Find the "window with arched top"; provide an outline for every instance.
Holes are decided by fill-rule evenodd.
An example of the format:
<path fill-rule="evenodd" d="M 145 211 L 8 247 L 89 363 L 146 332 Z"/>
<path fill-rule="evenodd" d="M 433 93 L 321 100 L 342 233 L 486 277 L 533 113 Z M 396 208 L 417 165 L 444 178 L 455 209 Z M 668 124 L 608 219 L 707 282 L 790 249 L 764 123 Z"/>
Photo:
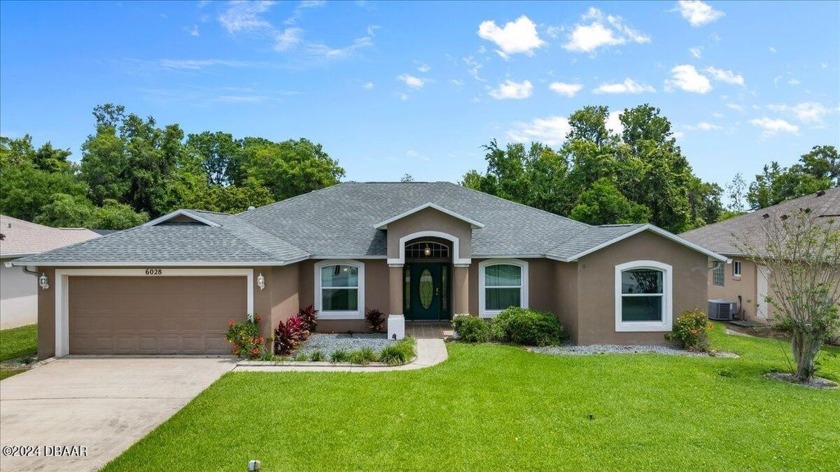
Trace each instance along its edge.
<path fill-rule="evenodd" d="M 405 245 L 405 257 L 418 259 L 429 258 L 450 258 L 450 251 L 449 246 L 435 241 L 417 241 Z"/>
<path fill-rule="evenodd" d="M 364 317 L 364 288 L 365 284 L 364 269 L 364 263 L 350 260 L 332 261 L 320 261 L 315 264 L 315 309 L 319 311 L 319 319 L 360 319 Z"/>
<path fill-rule="evenodd" d="M 479 264 L 479 315 L 483 317 L 494 317 L 506 308 L 514 306 L 528 309 L 528 265 L 527 261 L 509 259 L 485 260 Z"/>
<path fill-rule="evenodd" d="M 670 265 L 654 261 L 635 261 L 618 265 L 615 269 L 615 330 L 621 332 L 668 331 L 672 330 L 672 269 Z"/>

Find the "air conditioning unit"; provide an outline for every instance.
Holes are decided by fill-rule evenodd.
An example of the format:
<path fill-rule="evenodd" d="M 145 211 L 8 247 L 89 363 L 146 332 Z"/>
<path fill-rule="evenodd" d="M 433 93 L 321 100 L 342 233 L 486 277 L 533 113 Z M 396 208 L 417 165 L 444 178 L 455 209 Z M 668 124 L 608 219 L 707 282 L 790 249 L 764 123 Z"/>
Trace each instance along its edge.
<path fill-rule="evenodd" d="M 733 315 L 737 303 L 736 302 L 719 299 L 713 299 L 708 301 L 708 315 L 709 319 L 721 321 L 729 321 L 733 320 Z"/>

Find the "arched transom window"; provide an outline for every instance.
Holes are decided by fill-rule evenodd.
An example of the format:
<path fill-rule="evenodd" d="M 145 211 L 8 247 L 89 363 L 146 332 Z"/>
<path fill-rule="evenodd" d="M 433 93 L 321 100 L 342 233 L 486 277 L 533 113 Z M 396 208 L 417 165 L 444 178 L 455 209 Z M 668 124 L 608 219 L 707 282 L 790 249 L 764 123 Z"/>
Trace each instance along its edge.
<path fill-rule="evenodd" d="M 450 258 L 450 251 L 448 245 L 433 241 L 419 241 L 406 244 L 405 249 L 405 258 L 416 258 L 420 259 L 425 258 Z"/>

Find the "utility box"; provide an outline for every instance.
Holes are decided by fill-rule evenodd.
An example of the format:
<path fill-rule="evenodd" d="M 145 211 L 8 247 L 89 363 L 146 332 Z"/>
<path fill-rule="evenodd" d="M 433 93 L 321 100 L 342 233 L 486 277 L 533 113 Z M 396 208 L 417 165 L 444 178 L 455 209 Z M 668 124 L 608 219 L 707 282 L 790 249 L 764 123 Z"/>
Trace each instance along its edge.
<path fill-rule="evenodd" d="M 400 340 L 405 337 L 405 319 L 404 315 L 392 315 L 394 314 L 388 316 L 388 339 L 393 339 Z"/>

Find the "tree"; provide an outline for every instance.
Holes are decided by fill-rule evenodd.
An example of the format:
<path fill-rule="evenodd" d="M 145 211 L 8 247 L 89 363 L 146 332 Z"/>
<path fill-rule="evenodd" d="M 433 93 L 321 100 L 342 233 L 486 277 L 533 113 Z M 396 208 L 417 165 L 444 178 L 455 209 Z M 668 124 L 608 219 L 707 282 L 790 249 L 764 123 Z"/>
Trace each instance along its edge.
<path fill-rule="evenodd" d="M 838 305 L 840 301 L 840 224 L 833 218 L 824 218 L 807 208 L 795 210 L 793 214 L 782 214 L 777 211 L 770 211 L 758 231 L 758 238 L 745 238 L 738 243 L 753 262 L 770 268 L 768 275 L 768 284 L 773 294 L 767 301 L 773 308 L 774 320 L 789 327 L 792 335 L 791 345 L 796 366 L 794 379 L 799 382 L 810 382 L 815 372 L 814 360 L 824 341 L 840 324 L 838 317 Z"/>
<path fill-rule="evenodd" d="M 86 226 L 89 228 L 111 230 L 119 230 L 126 229 L 141 225 L 149 220 L 148 214 L 135 212 L 129 205 L 122 204 L 114 200 L 106 199 L 102 207 L 94 209 Z"/>
<path fill-rule="evenodd" d="M 220 132 L 211 133 L 206 131 L 199 134 L 190 134 L 187 139 L 186 145 L 190 153 L 194 153 L 198 156 L 205 171 L 210 185 L 223 185 L 238 184 L 242 178 L 240 174 L 241 166 L 241 151 L 242 143 L 234 140 L 231 134 Z"/>
<path fill-rule="evenodd" d="M 729 211 L 738 214 L 744 213 L 746 209 L 744 203 L 746 196 L 747 185 L 741 173 L 737 173 L 733 178 L 731 182 L 726 185 L 726 195 L 729 200 L 729 202 L 726 208 Z"/>
<path fill-rule="evenodd" d="M 320 144 L 316 144 L 304 138 L 276 143 L 262 138 L 244 138 L 242 145 L 244 174 L 255 184 L 265 187 L 275 200 L 281 200 L 337 184 L 345 174 L 344 169 L 324 151 Z"/>
<path fill-rule="evenodd" d="M 400 179 L 400 182 L 405 183 L 413 182 L 415 181 L 414 177 L 410 174 L 409 173 L 405 173 Z"/>
<path fill-rule="evenodd" d="M 761 174 L 756 175 L 755 181 L 750 184 L 746 199 L 753 210 L 772 206 L 787 200 L 830 188 L 840 186 L 840 156 L 835 146 L 814 146 L 811 151 L 801 156 L 799 162 L 787 168 L 782 167 L 775 160 L 764 166 Z"/>
<path fill-rule="evenodd" d="M 599 179 L 591 187 L 582 193 L 570 215 L 573 219 L 592 225 L 638 223 L 646 223 L 650 217 L 650 213 L 648 209 L 627 199 L 608 179 Z"/>
<path fill-rule="evenodd" d="M 72 228 L 80 228 L 87 227 L 95 208 L 85 197 L 57 193 L 52 196 L 52 202 L 44 206 L 40 213 L 34 218 L 34 222 L 40 224 L 53 227 Z"/>

